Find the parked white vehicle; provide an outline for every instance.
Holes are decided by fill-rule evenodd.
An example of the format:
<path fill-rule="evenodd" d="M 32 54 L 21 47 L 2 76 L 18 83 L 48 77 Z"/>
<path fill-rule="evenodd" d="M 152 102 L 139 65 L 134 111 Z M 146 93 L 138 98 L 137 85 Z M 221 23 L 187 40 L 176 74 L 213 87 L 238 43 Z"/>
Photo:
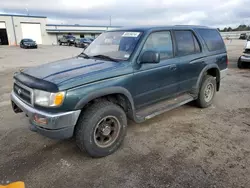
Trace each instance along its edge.
<path fill-rule="evenodd" d="M 250 37 L 249 37 L 246 44 L 243 54 L 243 55 L 240 56 L 238 60 L 238 68 L 245 68 L 250 65 Z"/>

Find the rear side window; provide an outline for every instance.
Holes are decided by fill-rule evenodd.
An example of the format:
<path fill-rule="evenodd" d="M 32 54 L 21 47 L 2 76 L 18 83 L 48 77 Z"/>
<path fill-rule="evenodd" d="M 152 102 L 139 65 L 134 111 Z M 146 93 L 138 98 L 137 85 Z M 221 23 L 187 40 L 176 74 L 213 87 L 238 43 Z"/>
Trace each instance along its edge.
<path fill-rule="evenodd" d="M 174 31 L 175 35 L 176 42 L 177 46 L 177 54 L 178 56 L 182 56 L 189 55 L 201 52 L 200 46 L 196 38 L 191 31 Z"/>
<path fill-rule="evenodd" d="M 209 51 L 214 51 L 221 50 L 225 49 L 224 43 L 218 31 L 214 29 L 198 29 L 198 32 L 204 40 Z"/>

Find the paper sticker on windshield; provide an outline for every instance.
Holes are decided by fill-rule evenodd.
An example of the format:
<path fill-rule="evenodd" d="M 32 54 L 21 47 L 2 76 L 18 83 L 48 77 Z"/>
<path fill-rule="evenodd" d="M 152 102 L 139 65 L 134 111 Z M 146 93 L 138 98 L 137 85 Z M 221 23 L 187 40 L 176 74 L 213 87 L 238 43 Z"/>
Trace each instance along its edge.
<path fill-rule="evenodd" d="M 129 58 L 131 56 L 129 54 L 125 54 L 124 57 L 125 58 Z"/>
<path fill-rule="evenodd" d="M 141 32 L 126 32 L 121 36 L 124 37 L 138 37 L 140 33 Z"/>

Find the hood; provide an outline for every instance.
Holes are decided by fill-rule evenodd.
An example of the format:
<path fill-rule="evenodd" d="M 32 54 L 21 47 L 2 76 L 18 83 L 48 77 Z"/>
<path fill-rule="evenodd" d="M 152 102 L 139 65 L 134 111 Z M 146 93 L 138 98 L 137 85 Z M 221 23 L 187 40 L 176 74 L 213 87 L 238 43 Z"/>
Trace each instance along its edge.
<path fill-rule="evenodd" d="M 74 58 L 66 59 L 46 64 L 31 68 L 27 69 L 23 71 L 24 73 L 34 77 L 48 81 L 58 85 L 59 88 L 64 85 L 71 85 L 71 87 L 76 85 L 80 85 L 100 80 L 111 77 L 122 75 L 128 73 L 128 71 L 125 67 L 128 67 L 129 63 L 127 62 L 116 62 L 108 61 L 93 59 L 85 59 L 81 57 L 76 57 Z M 66 90 L 66 86 L 62 87 Z"/>

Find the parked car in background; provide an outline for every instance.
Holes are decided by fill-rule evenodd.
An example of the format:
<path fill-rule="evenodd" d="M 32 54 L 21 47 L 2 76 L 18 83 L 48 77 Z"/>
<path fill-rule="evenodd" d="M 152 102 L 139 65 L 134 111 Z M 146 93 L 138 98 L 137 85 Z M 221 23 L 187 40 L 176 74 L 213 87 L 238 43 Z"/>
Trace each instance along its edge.
<path fill-rule="evenodd" d="M 250 37 L 249 36 L 244 50 L 243 55 L 242 55 L 239 57 L 237 65 L 238 65 L 238 68 L 243 69 L 241 68 L 246 68 L 250 66 L 250 39 L 249 41 Z"/>
<path fill-rule="evenodd" d="M 90 38 L 86 38 L 88 39 L 92 42 L 96 39 L 94 38 L 88 37 Z"/>
<path fill-rule="evenodd" d="M 75 39 L 77 39 L 72 35 L 64 35 L 63 37 L 58 40 L 59 45 L 60 45 L 64 44 L 65 46 L 65 44 L 69 46 L 72 45 L 76 44 L 75 43 Z"/>
<path fill-rule="evenodd" d="M 239 39 L 241 39 L 246 40 L 247 38 L 247 34 L 246 33 L 242 33 L 242 35 L 241 33 Z"/>
<path fill-rule="evenodd" d="M 88 38 L 79 38 L 81 39 L 76 39 L 75 42 L 75 47 L 86 48 L 87 48 L 92 41 Z"/>
<path fill-rule="evenodd" d="M 37 45 L 35 41 L 31 39 L 22 39 L 20 43 L 20 47 L 23 48 L 37 48 Z"/>
<path fill-rule="evenodd" d="M 151 118 L 192 101 L 196 101 L 198 107 L 205 108 L 211 105 L 216 94 L 220 87 L 221 79 L 225 76 L 228 63 L 226 48 L 222 38 L 217 29 L 199 26 L 187 26 L 155 27 L 123 28 L 104 32 L 85 50 L 78 56 L 26 69 L 14 74 L 13 90 L 11 94 L 12 107 L 15 113 L 23 112 L 28 115 L 31 125 L 31 130 L 51 138 L 66 139 L 74 136 L 78 147 L 93 157 L 101 157 L 106 156 L 114 152 L 121 146 L 126 134 L 128 118 L 140 123 Z"/>

